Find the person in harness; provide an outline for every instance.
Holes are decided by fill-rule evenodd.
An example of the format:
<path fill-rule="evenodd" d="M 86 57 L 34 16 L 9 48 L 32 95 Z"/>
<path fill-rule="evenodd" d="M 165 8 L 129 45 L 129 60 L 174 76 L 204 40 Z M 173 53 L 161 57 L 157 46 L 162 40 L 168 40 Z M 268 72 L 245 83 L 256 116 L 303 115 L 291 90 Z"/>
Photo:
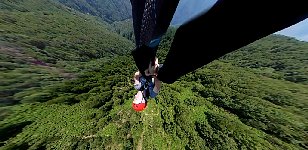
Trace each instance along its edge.
<path fill-rule="evenodd" d="M 174 1 L 162 0 L 130 0 L 132 7 L 133 25 L 135 38 L 135 42 L 136 48 L 132 51 L 132 55 L 137 66 L 138 70 L 135 74 L 134 79 L 135 83 L 134 86 L 138 91 L 134 99 L 133 103 L 133 107 L 136 111 L 140 111 L 146 109 L 147 99 L 156 97 L 159 92 L 161 85 L 161 80 L 157 79 L 159 65 L 156 57 L 156 53 L 160 42 L 162 37 L 168 29 L 174 13 L 176 9 L 177 5 L 174 4 Z"/>
<path fill-rule="evenodd" d="M 145 71 L 143 76 L 140 72 L 141 71 L 137 71 L 134 75 L 134 88 L 138 91 L 135 96 L 133 101 L 133 105 L 132 106 L 135 111 L 141 111 L 145 109 L 147 105 L 147 102 L 149 98 L 155 98 L 158 94 L 160 90 L 161 86 L 161 82 L 157 77 L 158 68 L 159 68 L 158 60 L 156 57 L 155 62 L 153 66 L 151 62 L 149 65 L 149 68 L 146 70 Z"/>

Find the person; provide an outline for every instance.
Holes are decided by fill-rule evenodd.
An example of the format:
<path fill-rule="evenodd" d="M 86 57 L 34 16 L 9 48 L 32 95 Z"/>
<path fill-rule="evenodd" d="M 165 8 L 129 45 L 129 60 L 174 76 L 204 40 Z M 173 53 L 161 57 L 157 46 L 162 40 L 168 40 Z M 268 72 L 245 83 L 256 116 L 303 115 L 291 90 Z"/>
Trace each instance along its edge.
<path fill-rule="evenodd" d="M 166 32 L 168 28 L 173 17 L 173 13 L 175 12 L 177 5 L 177 0 L 171 0 L 173 1 L 165 0 L 130 0 L 132 7 L 132 11 L 133 25 L 135 41 L 135 49 L 131 52 L 138 69 L 143 76 L 145 76 L 145 70 L 148 69 L 148 65 L 150 61 L 154 60 L 158 48 L 163 36 Z"/>
<path fill-rule="evenodd" d="M 155 62 L 153 66 L 151 62 L 149 65 L 149 68 L 145 70 L 144 75 L 141 74 L 140 71 L 137 71 L 134 75 L 134 88 L 139 91 L 135 95 L 132 106 L 135 111 L 140 111 L 144 110 L 147 106 L 147 102 L 149 98 L 155 98 L 158 94 L 160 90 L 161 86 L 161 82 L 157 77 L 158 68 L 159 68 L 158 60 L 156 57 Z"/>

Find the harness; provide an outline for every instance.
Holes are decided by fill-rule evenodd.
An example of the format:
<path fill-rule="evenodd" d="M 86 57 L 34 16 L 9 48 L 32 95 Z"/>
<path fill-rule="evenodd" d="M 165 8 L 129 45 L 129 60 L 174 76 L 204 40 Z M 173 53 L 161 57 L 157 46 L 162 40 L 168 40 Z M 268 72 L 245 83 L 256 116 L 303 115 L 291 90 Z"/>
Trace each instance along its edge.
<path fill-rule="evenodd" d="M 147 76 L 143 77 L 143 76 L 139 78 L 139 80 L 141 84 L 141 89 L 140 87 L 139 91 L 142 91 L 143 98 L 148 99 L 150 94 L 149 90 L 149 86 L 151 83 L 152 78 L 151 76 Z"/>

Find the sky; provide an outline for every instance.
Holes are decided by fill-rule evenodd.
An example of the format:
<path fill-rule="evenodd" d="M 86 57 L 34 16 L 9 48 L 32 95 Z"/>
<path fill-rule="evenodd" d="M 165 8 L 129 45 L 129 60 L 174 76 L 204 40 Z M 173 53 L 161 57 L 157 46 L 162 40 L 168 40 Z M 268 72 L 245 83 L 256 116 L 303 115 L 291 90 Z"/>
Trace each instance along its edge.
<path fill-rule="evenodd" d="M 280 34 L 292 37 L 294 37 L 299 40 L 306 41 L 308 41 L 308 19 L 307 19 L 305 20 L 304 20 L 296 24 L 278 32 L 276 32 L 276 34 Z"/>
<path fill-rule="evenodd" d="M 172 21 L 171 22 L 172 25 L 180 25 L 191 19 L 195 16 L 212 7 L 217 1 L 218 0 L 180 0 Z"/>
<path fill-rule="evenodd" d="M 187 21 L 199 14 L 205 10 L 207 10 L 213 6 L 216 2 L 218 0 L 180 0 L 180 2 L 178 6 L 173 19 L 171 23 L 173 25 L 178 25 L 182 24 Z M 287 36 L 293 37 L 299 40 L 308 42 L 308 19 L 305 20 L 278 32 L 274 34 L 279 34 Z"/>

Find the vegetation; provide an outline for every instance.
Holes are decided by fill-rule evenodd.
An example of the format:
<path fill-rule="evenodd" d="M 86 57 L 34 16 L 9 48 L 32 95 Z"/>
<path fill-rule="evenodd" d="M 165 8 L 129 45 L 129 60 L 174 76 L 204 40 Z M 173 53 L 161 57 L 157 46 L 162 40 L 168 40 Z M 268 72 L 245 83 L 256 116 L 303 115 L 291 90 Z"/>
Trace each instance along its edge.
<path fill-rule="evenodd" d="M 126 19 L 131 18 L 131 5 L 129 0 L 93 0 L 89 1 L 79 0 L 56 0 L 67 6 L 74 9 L 86 14 L 91 14 L 89 15 L 97 16 L 110 23 L 114 22 L 115 21 L 121 21 Z"/>
<path fill-rule="evenodd" d="M 131 109 L 131 101 L 135 91 L 129 81 L 133 69 L 132 60 L 126 57 L 119 57 L 108 63 L 100 63 L 104 69 L 87 72 L 77 79 L 66 82 L 55 90 L 56 94 L 45 103 L 39 104 L 25 104 L 4 108 L 13 111 L 11 115 L 5 118 L 1 123 L 2 139 L 7 140 L 4 149 L 13 149 L 26 145 L 34 149 L 44 147 L 48 149 L 55 148 L 60 149 L 89 147 L 93 148 L 102 147 L 135 148 L 141 145 L 145 148 L 154 148 L 163 149 L 167 148 L 178 149 L 185 147 L 190 149 L 235 148 L 292 149 L 304 149 L 307 145 L 306 141 L 307 135 L 305 131 L 307 127 L 307 113 L 303 108 L 307 108 L 307 86 L 285 81 L 269 78 L 257 73 L 252 70 L 235 67 L 230 64 L 217 61 L 206 67 L 184 77 L 173 85 L 164 85 L 161 93 L 156 100 L 151 100 L 146 111 L 138 114 Z M 19 129 L 13 134 L 7 131 L 16 126 L 23 128 L 22 133 Z M 12 139 L 8 139 L 9 135 L 13 135 Z M 96 61 L 90 66 L 95 67 Z"/>
<path fill-rule="evenodd" d="M 132 19 L 128 19 L 123 21 L 118 21 L 114 22 L 111 24 L 113 28 L 112 28 L 115 32 L 124 37 L 134 42 L 135 42 L 135 40 L 133 30 L 133 24 Z"/>
<path fill-rule="evenodd" d="M 120 36 L 110 29 L 110 25 L 104 22 L 99 22 L 93 17 L 87 16 L 66 8 L 60 4 L 48 0 L 36 1 L 31 0 L 17 1 L 11 1 L 5 0 L 0 2 L 1 13 L 0 14 L 0 70 L 0 105 L 16 104 L 22 102 L 45 101 L 45 97 L 49 97 L 50 91 L 47 91 L 37 94 L 40 91 L 55 82 L 60 82 L 64 79 L 70 79 L 77 76 L 74 72 L 81 71 L 75 69 L 69 68 L 69 64 L 80 64 L 95 58 L 103 58 L 127 54 L 133 47 L 132 42 Z M 63 67 L 67 68 L 64 71 Z"/>
<path fill-rule="evenodd" d="M 15 45 L 3 42 L 0 42 L 0 55 L 1 59 L 0 64 L 0 106 L 14 104 L 21 102 L 33 102 L 38 101 L 43 102 L 46 96 L 47 98 L 49 93 L 42 93 L 38 94 L 38 92 L 54 82 L 58 82 L 64 79 L 69 79 L 74 77 L 74 75 L 62 69 L 58 68 L 43 61 L 26 54 L 25 49 L 22 48 Z"/>
<path fill-rule="evenodd" d="M 307 51 L 308 47 L 308 43 L 299 41 L 293 38 L 278 35 L 274 35 L 262 39 L 247 46 L 225 57 L 226 60 L 238 66 L 243 67 L 255 68 L 257 70 L 263 70 L 264 73 L 273 78 L 282 78 L 292 82 L 304 84 L 308 85 L 308 75 L 307 66 L 308 62 L 307 59 L 308 55 Z M 259 44 L 262 43 L 262 45 Z"/>
<path fill-rule="evenodd" d="M 0 23 L 1 33 L 0 40 L 9 42 L 21 44 L 32 48 L 33 53 L 42 59 L 45 57 L 63 60 L 69 60 L 84 61 L 93 58 L 101 58 L 107 56 L 112 56 L 118 54 L 124 54 L 131 50 L 133 45 L 131 42 L 108 30 L 108 26 L 106 23 L 98 22 L 94 17 L 86 16 L 70 10 L 66 9 L 60 5 L 46 0 L 38 2 L 33 2 L 33 0 L 24 0 L 17 7 L 15 2 L 5 0 L 0 2 L 0 4 L 8 7 L 4 7 L 0 16 Z M 25 5 L 29 3 L 34 3 L 37 5 Z M 52 63 L 55 63 L 55 60 L 48 60 Z"/>
<path fill-rule="evenodd" d="M 160 149 L 301 149 L 308 149 L 308 112 L 307 69 L 308 65 L 305 58 L 308 54 L 308 44 L 291 38 L 275 35 L 269 36 L 225 56 L 183 77 L 173 84 L 163 84 L 161 92 L 155 99 L 150 99 L 147 109 L 142 112 L 134 112 L 131 107 L 133 97 L 136 92 L 131 81 L 132 76 L 137 69 L 132 58 L 128 53 L 133 43 L 114 33 L 129 33 L 129 30 L 121 28 L 123 21 L 109 25 L 90 17 L 67 9 L 61 4 L 48 1 L 11 1 L 0 2 L 1 13 L 0 32 L 0 71 L 0 145 L 1 149 Z M 159 60 L 163 62 L 170 46 L 175 29 L 171 28 L 163 39 L 158 52 Z M 76 44 L 75 40 L 82 39 L 82 35 L 86 36 L 85 41 L 78 44 L 80 48 L 74 50 L 60 43 Z M 104 52 L 104 55 L 95 56 L 79 54 L 80 50 L 91 50 L 95 54 Z M 65 26 L 73 28 L 76 33 L 69 34 Z M 96 49 L 93 43 L 100 44 L 101 49 Z M 45 16 L 38 25 L 35 20 Z M 289 80 L 295 78 L 301 75 L 301 80 Z M 49 19 L 53 19 L 50 23 L 43 23 Z M 71 27 L 68 22 L 76 22 Z M 18 21 L 9 23 L 12 18 Z M 273 52 L 273 47 L 280 52 Z M 65 25 L 58 27 L 63 21 Z M 283 64 L 283 68 L 275 64 Z M 101 40 L 98 36 L 106 37 Z M 59 51 L 63 55 L 56 55 Z M 95 33 L 92 29 L 97 29 Z"/>

